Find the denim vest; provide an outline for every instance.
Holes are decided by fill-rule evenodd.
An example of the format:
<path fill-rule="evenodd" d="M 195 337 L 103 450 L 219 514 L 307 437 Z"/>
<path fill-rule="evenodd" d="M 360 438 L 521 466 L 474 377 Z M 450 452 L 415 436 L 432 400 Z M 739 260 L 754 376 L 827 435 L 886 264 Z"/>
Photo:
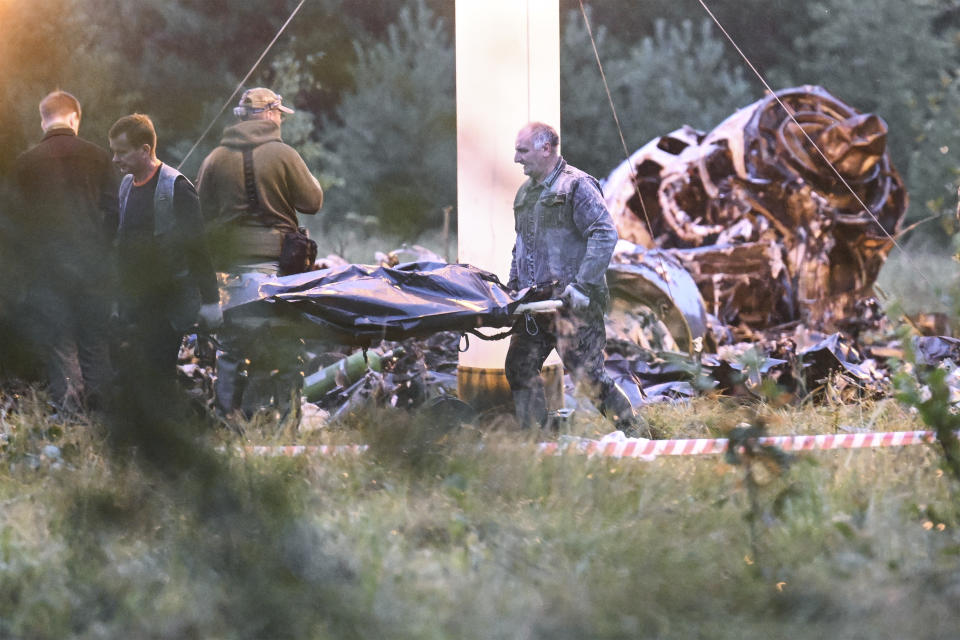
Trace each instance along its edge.
<path fill-rule="evenodd" d="M 569 165 L 561 158 L 554 170 L 542 184 L 530 179 L 519 189 L 514 202 L 516 240 L 510 274 L 511 285 L 520 288 L 557 281 L 562 288 L 570 283 L 577 283 L 592 291 L 606 290 L 605 274 L 618 238 L 613 220 L 605 205 L 599 184 L 593 177 Z"/>
<path fill-rule="evenodd" d="M 157 186 L 154 196 L 154 235 L 159 236 L 168 233 L 175 228 L 176 224 L 175 214 L 173 208 L 175 182 L 182 174 L 175 169 L 165 164 L 161 164 Z M 126 174 L 123 179 L 119 191 L 119 228 L 124 228 L 126 208 L 128 198 L 133 185 L 133 174 Z"/>
<path fill-rule="evenodd" d="M 172 286 L 169 300 L 164 309 L 157 310 L 165 314 L 172 327 L 178 331 L 186 331 L 191 328 L 202 303 L 199 289 L 192 280 L 184 258 L 178 250 L 172 233 L 176 228 L 176 215 L 174 209 L 174 196 L 175 182 L 183 175 L 175 169 L 165 164 L 160 165 L 158 183 L 153 198 L 154 212 L 154 236 L 160 244 L 169 248 L 165 255 L 170 259 L 171 278 Z M 127 202 L 133 183 L 132 173 L 124 176 L 119 191 L 119 226 L 121 230 L 124 226 Z"/>

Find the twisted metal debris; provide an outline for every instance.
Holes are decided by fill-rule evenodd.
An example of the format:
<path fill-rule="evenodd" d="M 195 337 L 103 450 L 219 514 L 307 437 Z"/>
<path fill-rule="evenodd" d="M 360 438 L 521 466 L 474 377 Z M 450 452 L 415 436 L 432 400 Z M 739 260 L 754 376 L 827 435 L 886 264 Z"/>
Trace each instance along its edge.
<path fill-rule="evenodd" d="M 844 328 L 860 301 L 868 297 L 907 207 L 907 194 L 886 150 L 887 124 L 875 114 L 863 114 L 817 86 L 783 89 L 736 112 L 707 134 L 687 126 L 649 142 L 613 171 L 605 181 L 604 190 L 621 238 L 642 246 L 662 248 L 679 260 L 695 281 L 710 311 L 724 324 L 760 328 L 796 322 L 818 330 L 831 331 Z"/>
<path fill-rule="evenodd" d="M 797 398 L 819 393 L 842 402 L 877 395 L 889 388 L 889 375 L 858 341 L 861 332 L 880 328 L 884 317 L 871 293 L 907 207 L 907 194 L 886 150 L 887 125 L 877 115 L 860 113 L 819 87 L 806 86 L 779 91 L 736 112 L 707 134 L 685 126 L 643 146 L 609 175 L 603 188 L 621 238 L 607 274 L 613 303 L 607 319 L 607 367 L 636 405 L 711 391 L 735 395 L 758 395 L 762 380 L 771 380 Z M 401 346 L 406 358 L 386 361 L 384 372 L 367 370 L 356 380 L 346 379 L 315 402 L 333 418 L 361 404 L 372 402 L 412 407 L 449 396 L 455 387 L 457 333 L 379 345 L 385 355 Z M 404 261 L 395 253 L 377 255 L 379 263 L 393 266 Z M 930 352 L 952 352 L 955 345 L 940 342 L 927 344 Z M 410 259 L 418 259 L 427 250 L 417 247 Z M 886 354 L 900 351 L 885 342 Z"/>

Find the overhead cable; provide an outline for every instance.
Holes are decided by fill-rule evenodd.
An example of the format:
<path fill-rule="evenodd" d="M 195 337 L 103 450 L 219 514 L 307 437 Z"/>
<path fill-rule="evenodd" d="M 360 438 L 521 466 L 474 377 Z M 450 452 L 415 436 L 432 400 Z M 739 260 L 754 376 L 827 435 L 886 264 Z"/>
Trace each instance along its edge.
<path fill-rule="evenodd" d="M 785 104 L 771 87 L 763 76 L 733 39 L 703 0 L 697 0 L 700 4 L 766 89 L 781 106 L 809 143 L 829 167 L 837 178 L 852 195 L 865 212 L 869 215 L 883 233 L 903 254 L 907 262 L 932 289 L 933 285 L 922 270 L 915 264 L 905 249 L 890 232 L 885 229 L 876 216 L 849 184 L 797 120 L 793 111 Z"/>
<path fill-rule="evenodd" d="M 217 121 L 234 99 L 277 41 L 303 5 L 306 0 L 301 0 L 267 46 L 248 72 L 240 82 L 225 102 L 217 114 L 186 154 L 177 167 L 179 171 L 207 135 Z"/>

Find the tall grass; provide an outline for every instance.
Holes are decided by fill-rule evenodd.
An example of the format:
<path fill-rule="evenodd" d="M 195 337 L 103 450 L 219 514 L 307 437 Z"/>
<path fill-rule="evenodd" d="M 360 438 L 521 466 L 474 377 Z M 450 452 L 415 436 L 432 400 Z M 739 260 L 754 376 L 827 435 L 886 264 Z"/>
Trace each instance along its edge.
<path fill-rule="evenodd" d="M 902 250 L 895 248 L 886 261 L 878 277 L 877 284 L 884 294 L 883 299 L 887 307 L 895 303 L 907 313 L 936 312 L 955 314 L 960 303 L 960 269 L 950 250 L 922 238 L 904 246 Z"/>
<path fill-rule="evenodd" d="M 368 441 L 372 447 L 363 455 L 266 459 L 233 453 L 235 445 L 271 439 L 252 432 L 246 441 L 220 431 L 203 431 L 195 441 L 218 461 L 213 488 L 192 469 L 175 478 L 118 456 L 95 423 L 56 423 L 44 417 L 40 401 L 28 398 L 3 423 L 6 439 L 0 485 L 0 637 L 15 638 L 771 638 L 955 638 L 960 584 L 960 522 L 952 480 L 939 469 L 937 452 L 925 447 L 817 453 L 805 456 L 783 474 L 758 474 L 759 515 L 751 541 L 744 471 L 716 457 L 659 459 L 652 462 L 535 455 L 532 445 L 540 436 L 495 429 L 441 430 L 418 415 L 389 409 L 356 416 L 339 430 L 311 435 L 311 442 Z M 861 405 L 759 410 L 773 433 L 921 429 L 914 415 L 891 400 Z M 674 436 L 710 438 L 756 412 L 703 399 L 684 407 L 657 407 L 648 416 Z M 609 429 L 603 422 L 581 418 L 572 433 L 589 436 Z"/>
<path fill-rule="evenodd" d="M 0 388 L 0 638 L 30 639 L 517 638 L 864 638 L 957 638 L 960 596 L 960 489 L 933 446 L 804 454 L 788 467 L 730 465 L 719 456 L 644 461 L 536 455 L 534 443 L 553 434 L 519 433 L 496 421 L 456 428 L 430 415 L 385 409 L 356 413 L 339 426 L 305 434 L 252 423 L 241 436 L 168 409 L 166 400 L 150 397 L 108 417 L 51 417 L 42 391 Z M 722 436 L 743 423 L 764 424 L 774 434 L 924 429 L 917 413 L 893 399 L 785 407 L 701 398 L 686 404 L 648 407 L 644 416 L 666 436 L 703 438 Z M 912 264 L 893 256 L 879 278 L 890 303 L 912 311 L 952 311 L 957 284 L 950 256 L 912 252 Z M 243 454 L 242 444 L 370 444 L 364 454 L 321 457 L 275 458 Z M 600 417 L 579 416 L 569 428 L 572 435 L 595 437 L 611 430 Z M 914 275 L 917 264 L 930 280 Z"/>

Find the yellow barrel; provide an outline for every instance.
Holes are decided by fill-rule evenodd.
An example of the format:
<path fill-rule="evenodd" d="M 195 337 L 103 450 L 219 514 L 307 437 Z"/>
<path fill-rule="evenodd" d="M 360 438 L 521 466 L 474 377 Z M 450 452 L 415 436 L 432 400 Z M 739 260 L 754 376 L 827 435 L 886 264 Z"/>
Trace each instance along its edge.
<path fill-rule="evenodd" d="M 512 413 L 514 409 L 512 395 L 503 369 L 458 366 L 458 395 L 460 399 L 478 411 L 499 410 Z M 544 365 L 540 375 L 544 382 L 547 410 L 554 411 L 563 408 L 563 368 L 561 363 Z"/>

